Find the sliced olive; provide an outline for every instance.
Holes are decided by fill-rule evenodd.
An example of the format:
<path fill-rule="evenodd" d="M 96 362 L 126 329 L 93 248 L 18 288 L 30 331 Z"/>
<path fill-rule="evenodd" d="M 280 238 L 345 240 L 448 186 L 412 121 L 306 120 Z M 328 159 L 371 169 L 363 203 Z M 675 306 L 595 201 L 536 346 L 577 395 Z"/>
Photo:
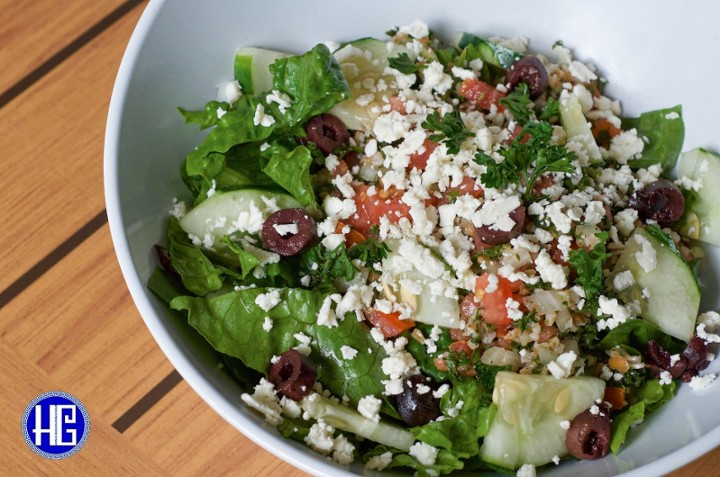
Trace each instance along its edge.
<path fill-rule="evenodd" d="M 278 393 L 292 400 L 299 401 L 309 394 L 312 390 L 316 380 L 316 370 L 313 364 L 295 349 L 290 349 L 282 354 L 277 362 L 273 363 L 268 372 L 268 380 L 274 384 Z"/>

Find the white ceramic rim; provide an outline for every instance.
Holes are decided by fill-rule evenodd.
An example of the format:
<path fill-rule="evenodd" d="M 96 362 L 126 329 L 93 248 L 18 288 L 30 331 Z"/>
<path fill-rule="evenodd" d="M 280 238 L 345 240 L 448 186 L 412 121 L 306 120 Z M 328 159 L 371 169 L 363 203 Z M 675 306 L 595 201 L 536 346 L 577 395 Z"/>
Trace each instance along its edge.
<path fill-rule="evenodd" d="M 204 377 L 182 352 L 164 325 L 154 317 L 155 312 L 148 298 L 147 289 L 135 269 L 124 227 L 118 185 L 116 181 L 119 164 L 119 143 L 124 104 L 133 70 L 143 43 L 166 0 L 150 0 L 133 32 L 122 59 L 112 93 L 106 125 L 104 152 L 104 181 L 106 208 L 111 235 L 118 261 L 125 281 L 135 304 L 151 334 L 168 359 L 194 391 L 216 412 L 226 421 L 258 445 L 279 458 L 310 474 L 331 477 L 342 475 L 351 476 L 357 475 L 318 459 L 312 459 L 309 454 L 288 444 L 284 438 L 272 433 L 240 412 L 217 390 L 208 385 Z M 651 463 L 623 474 L 624 477 L 654 477 L 668 473 L 694 460 L 720 445 L 720 426 L 683 447 Z"/>

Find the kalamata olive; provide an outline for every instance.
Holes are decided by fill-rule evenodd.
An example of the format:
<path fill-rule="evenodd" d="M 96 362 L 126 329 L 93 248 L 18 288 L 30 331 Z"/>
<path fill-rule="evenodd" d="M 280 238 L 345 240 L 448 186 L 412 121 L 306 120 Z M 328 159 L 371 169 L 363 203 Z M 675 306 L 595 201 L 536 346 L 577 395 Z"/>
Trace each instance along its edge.
<path fill-rule="evenodd" d="M 657 366 L 663 369 L 665 369 L 670 366 L 670 353 L 666 350 L 658 343 L 654 340 L 650 340 L 648 343 L 645 355 L 647 363 Z"/>
<path fill-rule="evenodd" d="M 688 343 L 686 348 L 681 355 L 681 359 L 687 360 L 687 369 L 697 369 L 707 362 L 707 342 L 701 338 L 694 336 Z"/>
<path fill-rule="evenodd" d="M 265 245 L 269 250 L 284 256 L 293 256 L 303 251 L 312 246 L 316 239 L 317 234 L 315 221 L 302 209 L 296 208 L 290 209 L 282 209 L 270 215 L 263 225 L 262 230 L 262 238 Z"/>
<path fill-rule="evenodd" d="M 566 434 L 566 446 L 570 454 L 579 459 L 592 460 L 598 459 L 604 457 L 607 453 L 609 449 L 611 433 L 611 422 L 608 408 L 603 405 L 598 405 L 595 414 L 591 410 L 587 410 L 581 413 L 574 418 Z"/>
<path fill-rule="evenodd" d="M 524 82 L 529 86 L 530 96 L 534 98 L 540 96 L 546 89 L 548 85 L 548 78 L 546 69 L 540 60 L 534 56 L 524 56 L 512 65 L 506 76 L 506 81 L 512 91 L 519 83 Z"/>
<path fill-rule="evenodd" d="M 310 141 L 314 142 L 321 151 L 326 154 L 330 154 L 339 146 L 348 143 L 350 136 L 348 130 L 340 119 L 328 113 L 324 113 L 314 117 L 307 123 L 306 130 Z"/>
<path fill-rule="evenodd" d="M 268 380 L 274 384 L 278 393 L 292 400 L 299 401 L 309 394 L 312 390 L 316 380 L 316 371 L 314 365 L 295 349 L 291 349 L 281 354 L 278 361 L 272 364 L 268 372 Z"/>
<path fill-rule="evenodd" d="M 483 225 L 485 226 L 475 228 L 475 236 L 484 243 L 490 245 L 498 245 L 510 242 L 511 239 L 517 237 L 522 234 L 524 228 L 526 217 L 526 210 L 524 206 L 521 205 L 509 213 L 509 217 L 515 222 L 515 224 L 510 231 L 504 231 L 497 229 L 493 229 L 491 225 Z"/>
<path fill-rule="evenodd" d="M 669 225 L 680 219 L 684 212 L 685 208 L 685 200 L 679 188 L 670 181 L 663 179 L 659 179 L 634 192 L 629 201 L 629 206 L 638 211 L 638 215 L 644 220 L 653 220 L 662 226 Z"/>
<path fill-rule="evenodd" d="M 420 374 L 411 377 L 405 382 L 403 392 L 395 397 L 396 406 L 402 420 L 411 427 L 423 425 L 435 419 L 441 415 L 439 404 L 439 400 L 433 396 L 432 387 L 424 375 Z"/>

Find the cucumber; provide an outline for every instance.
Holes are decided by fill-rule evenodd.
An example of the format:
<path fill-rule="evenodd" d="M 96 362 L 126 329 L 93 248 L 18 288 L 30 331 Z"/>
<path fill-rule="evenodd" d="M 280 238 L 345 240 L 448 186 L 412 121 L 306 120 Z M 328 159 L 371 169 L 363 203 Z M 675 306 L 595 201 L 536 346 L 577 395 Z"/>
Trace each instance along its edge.
<path fill-rule="evenodd" d="M 497 374 L 493 395 L 493 401 L 498 410 L 480 450 L 480 457 L 486 462 L 508 469 L 516 469 L 525 463 L 538 466 L 550 463 L 555 456 L 562 457 L 568 453 L 565 443 L 566 430 L 561 425 L 562 421 L 571 421 L 575 416 L 589 408 L 604 395 L 605 382 L 598 378 L 584 376 L 562 379 L 544 375 L 524 375 L 504 371 Z"/>
<path fill-rule="evenodd" d="M 290 56 L 289 54 L 282 52 L 252 47 L 244 47 L 238 49 L 235 56 L 234 69 L 234 77 L 242 87 L 243 94 L 251 96 L 259 94 L 263 92 L 271 90 L 273 86 L 273 78 L 268 67 L 278 59 Z"/>
<path fill-rule="evenodd" d="M 680 230 L 685 235 L 716 246 L 720 246 L 720 190 L 717 186 L 720 181 L 720 156 L 700 148 L 698 148 L 681 154 L 678 166 L 678 177 L 686 176 L 693 180 L 701 180 L 703 185 L 688 202 L 688 207 L 686 211 L 686 217 L 690 219 L 694 216 L 693 220 L 685 220 L 687 225 Z"/>
<path fill-rule="evenodd" d="M 433 295 L 429 283 L 430 279 L 414 266 L 411 270 L 405 270 L 407 261 L 396 252 L 391 252 L 382 262 L 384 272 L 382 276 L 383 287 L 387 297 L 409 306 L 413 310 L 412 319 L 417 322 L 448 328 L 456 328 L 460 326 L 460 311 L 457 298 Z M 401 279 L 407 279 L 418 283 L 420 287 L 420 292 L 416 294 L 404 288 L 401 284 Z"/>
<path fill-rule="evenodd" d="M 203 238 L 209 233 L 213 238 L 216 244 L 233 230 L 233 222 L 238 220 L 241 214 L 261 214 L 263 222 L 272 213 L 272 209 L 268 206 L 263 198 L 267 200 L 274 200 L 279 209 L 300 207 L 302 206 L 291 196 L 287 194 L 256 189 L 241 189 L 224 192 L 217 192 L 187 213 L 180 221 L 180 225 L 185 232 Z"/>
<path fill-rule="evenodd" d="M 364 38 L 346 44 L 334 53 L 335 57 L 342 69 L 346 80 L 350 86 L 351 98 L 338 104 L 331 109 L 330 113 L 340 118 L 349 130 L 363 130 L 372 129 L 374 121 L 379 115 L 380 108 L 384 105 L 383 97 L 391 97 L 398 93 L 398 89 L 391 86 L 395 83 L 394 76 L 384 74 L 385 68 L 389 65 L 388 59 L 408 51 L 404 46 L 393 43 L 389 43 L 373 38 Z M 381 78 L 386 84 L 388 89 L 372 91 L 368 83 L 376 84 Z M 372 95 L 372 99 L 359 105 L 357 100 L 368 95 Z"/>
<path fill-rule="evenodd" d="M 453 43 L 458 49 L 462 50 L 471 45 L 477 48 L 475 52 L 483 62 L 489 63 L 505 69 L 509 69 L 515 61 L 522 57 L 520 53 L 505 47 L 500 46 L 482 38 L 470 33 L 460 32 L 456 37 Z"/>
<path fill-rule="evenodd" d="M 592 132 L 590 124 L 585 117 L 582 111 L 582 107 L 579 102 L 576 96 L 570 95 L 562 95 L 560 101 L 560 120 L 568 138 L 581 143 L 588 154 L 589 164 L 598 164 L 603 162 L 599 147 L 596 142 Z"/>
<path fill-rule="evenodd" d="M 693 335 L 700 302 L 700 290 L 692 269 L 677 251 L 669 238 L 657 229 L 652 233 L 645 229 L 638 228 L 631 235 L 609 279 L 622 272 L 628 270 L 632 273 L 635 283 L 618 294 L 625 303 L 639 302 L 641 309 L 640 316 L 657 327 L 666 334 L 687 342 Z M 656 267 L 648 272 L 638 263 L 637 256 L 643 249 L 636 237 L 646 240 L 651 244 L 656 256 Z"/>

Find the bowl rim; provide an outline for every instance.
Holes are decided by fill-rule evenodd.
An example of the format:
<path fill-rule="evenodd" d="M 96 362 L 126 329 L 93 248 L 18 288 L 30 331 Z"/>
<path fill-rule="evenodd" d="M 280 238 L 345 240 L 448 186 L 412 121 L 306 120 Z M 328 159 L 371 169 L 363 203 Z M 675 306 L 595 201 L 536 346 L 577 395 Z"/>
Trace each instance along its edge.
<path fill-rule="evenodd" d="M 113 88 L 107 117 L 104 144 L 103 176 L 106 210 L 111 237 L 120 269 L 134 303 L 155 341 L 170 362 L 192 389 L 224 420 L 260 447 L 286 462 L 310 474 L 330 477 L 339 475 L 350 476 L 358 475 L 339 466 L 325 461 L 318 455 L 292 445 L 290 441 L 242 413 L 217 390 L 182 351 L 168 329 L 157 316 L 148 296 L 148 292 L 135 267 L 123 221 L 123 213 L 118 185 L 119 151 L 122 121 L 126 99 L 133 73 L 145 40 L 163 8 L 167 0 L 149 0 L 132 34 L 122 58 Z M 684 466 L 720 445 L 720 426 L 671 453 L 651 463 L 622 474 L 625 477 L 646 477 L 661 475 Z"/>

